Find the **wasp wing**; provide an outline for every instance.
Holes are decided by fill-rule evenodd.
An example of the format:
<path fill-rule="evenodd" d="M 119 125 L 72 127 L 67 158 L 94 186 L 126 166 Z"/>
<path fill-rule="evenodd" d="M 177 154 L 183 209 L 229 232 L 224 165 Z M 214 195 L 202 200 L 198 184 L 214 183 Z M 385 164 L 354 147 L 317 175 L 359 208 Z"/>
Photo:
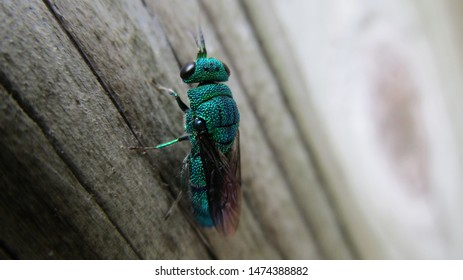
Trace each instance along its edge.
<path fill-rule="evenodd" d="M 207 133 L 200 135 L 198 139 L 201 157 L 205 173 L 209 207 L 212 219 L 217 230 L 221 233 L 226 236 L 233 234 L 237 229 L 239 221 L 241 204 L 241 186 L 240 161 L 239 138 L 239 132 L 237 131 L 232 147 L 226 155 L 220 152 L 216 147 L 214 142 Z"/>

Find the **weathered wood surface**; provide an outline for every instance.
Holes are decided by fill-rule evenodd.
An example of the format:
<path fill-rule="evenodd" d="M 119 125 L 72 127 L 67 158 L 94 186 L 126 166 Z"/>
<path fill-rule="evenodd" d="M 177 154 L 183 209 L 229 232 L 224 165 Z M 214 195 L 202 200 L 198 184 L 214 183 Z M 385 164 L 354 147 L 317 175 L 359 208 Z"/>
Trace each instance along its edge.
<path fill-rule="evenodd" d="M 461 60 L 451 59 L 461 54 L 456 46 L 449 50 L 445 42 L 452 42 L 454 33 L 443 33 L 453 22 L 438 23 L 429 15 L 434 9 L 447 16 L 455 2 L 449 1 L 444 4 L 393 2 L 390 6 L 355 4 L 345 9 L 333 8 L 341 4 L 336 1 L 243 1 L 121 1 L 1 1 L 0 6 L 0 258 L 177 259 L 440 258 L 463 257 L 461 210 L 461 162 L 463 151 L 455 144 L 463 140 L 461 120 Z M 195 57 L 196 50 L 190 34 L 200 24 L 204 32 L 209 54 L 226 62 L 232 73 L 229 83 L 241 112 L 241 157 L 244 200 L 239 230 L 233 237 L 225 239 L 213 230 L 199 229 L 193 222 L 186 197 L 166 222 L 163 216 L 176 197 L 182 160 L 189 150 L 188 142 L 144 155 L 128 150 L 129 146 L 159 144 L 183 134 L 183 116 L 172 97 L 155 89 L 150 82 L 153 78 L 161 84 L 176 89 L 186 101 L 186 87 L 178 76 L 180 66 Z"/>

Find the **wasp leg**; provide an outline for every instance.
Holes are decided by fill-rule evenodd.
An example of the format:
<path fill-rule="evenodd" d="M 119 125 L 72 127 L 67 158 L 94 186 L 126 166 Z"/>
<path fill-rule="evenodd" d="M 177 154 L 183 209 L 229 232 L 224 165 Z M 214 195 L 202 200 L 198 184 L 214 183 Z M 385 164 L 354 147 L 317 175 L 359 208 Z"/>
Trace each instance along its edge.
<path fill-rule="evenodd" d="M 190 171 L 187 169 L 189 168 L 188 163 L 189 165 L 189 155 L 185 157 L 185 158 L 183 161 L 181 173 L 181 189 L 176 199 L 171 206 L 164 216 L 165 220 L 167 220 L 171 214 L 173 210 L 176 206 L 180 200 L 182 196 L 183 192 L 183 190 L 185 190 L 187 186 L 186 181 L 189 176 L 185 173 Z"/>
<path fill-rule="evenodd" d="M 189 108 L 181 99 L 177 93 L 172 89 L 168 88 L 165 87 L 160 85 L 153 79 L 152 81 L 155 87 L 159 90 L 163 91 L 167 91 L 170 95 L 174 96 L 180 109 L 184 112 L 185 112 L 190 109 Z"/>
<path fill-rule="evenodd" d="M 163 143 L 153 147 L 129 147 L 130 150 L 143 150 L 143 151 L 156 149 L 160 149 L 174 144 L 182 141 L 189 140 L 189 135 L 182 135 L 182 136 L 178 138 L 165 143 Z"/>
<path fill-rule="evenodd" d="M 181 185 L 182 189 L 186 189 L 188 186 L 187 181 L 189 178 L 189 170 L 190 154 L 188 154 L 184 159 L 182 164 L 181 177 Z"/>
<path fill-rule="evenodd" d="M 178 138 L 165 143 L 160 144 L 154 147 L 154 149 L 159 149 L 172 145 L 181 141 L 189 140 L 189 135 L 184 135 Z"/>
<path fill-rule="evenodd" d="M 183 189 L 182 191 L 181 189 L 177 197 L 174 202 L 173 202 L 171 206 L 164 216 L 164 219 L 167 220 L 171 215 L 173 210 L 177 205 L 181 198 L 183 193 Z"/>

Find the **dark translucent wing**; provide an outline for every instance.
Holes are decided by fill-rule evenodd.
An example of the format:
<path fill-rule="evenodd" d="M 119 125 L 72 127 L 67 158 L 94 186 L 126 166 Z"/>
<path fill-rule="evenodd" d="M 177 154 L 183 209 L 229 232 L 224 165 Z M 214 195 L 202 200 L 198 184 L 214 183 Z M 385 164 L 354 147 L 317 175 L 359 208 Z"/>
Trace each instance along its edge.
<path fill-rule="evenodd" d="M 236 135 L 233 146 L 229 153 L 226 156 L 217 150 L 214 143 L 206 133 L 199 135 L 198 140 L 200 147 L 201 158 L 204 166 L 208 193 L 208 199 L 210 211 L 216 229 L 225 236 L 233 234 L 236 230 L 239 222 L 241 202 L 241 187 L 239 143 L 239 133 Z"/>
<path fill-rule="evenodd" d="M 233 163 L 236 165 L 232 165 L 232 170 L 234 170 L 239 186 L 241 187 L 241 172 L 240 145 L 239 130 L 238 130 L 236 135 L 232 149 L 229 155 L 229 162 Z M 239 190 L 240 192 L 241 194 L 241 190 Z"/>

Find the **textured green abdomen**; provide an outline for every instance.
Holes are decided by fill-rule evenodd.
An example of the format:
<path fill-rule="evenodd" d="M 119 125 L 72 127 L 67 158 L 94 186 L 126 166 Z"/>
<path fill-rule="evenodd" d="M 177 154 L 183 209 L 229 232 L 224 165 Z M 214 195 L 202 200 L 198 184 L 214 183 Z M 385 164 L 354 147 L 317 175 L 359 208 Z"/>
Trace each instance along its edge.
<path fill-rule="evenodd" d="M 232 97 L 231 92 L 227 85 L 214 83 L 201 85 L 188 91 L 188 96 L 190 100 L 190 110 L 187 111 L 185 124 L 186 132 L 190 134 L 190 141 L 192 146 L 192 150 L 190 154 L 190 195 L 195 216 L 198 223 L 204 226 L 214 226 L 210 216 L 207 195 L 206 182 L 198 144 L 193 126 L 193 120 L 198 117 L 205 121 L 209 135 L 213 140 L 218 150 L 227 155 L 233 144 L 238 128 L 240 116 L 235 102 Z"/>

